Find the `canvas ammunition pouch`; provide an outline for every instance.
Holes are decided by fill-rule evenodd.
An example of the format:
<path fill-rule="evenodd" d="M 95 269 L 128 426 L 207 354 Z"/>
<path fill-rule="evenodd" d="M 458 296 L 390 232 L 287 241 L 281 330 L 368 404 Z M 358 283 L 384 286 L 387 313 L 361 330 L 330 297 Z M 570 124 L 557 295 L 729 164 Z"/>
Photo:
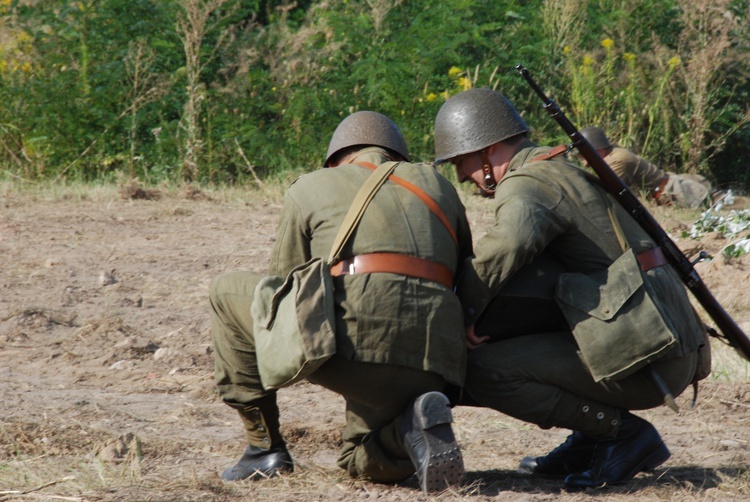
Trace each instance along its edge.
<path fill-rule="evenodd" d="M 676 334 L 665 321 L 654 299 L 655 293 L 648 280 L 644 280 L 644 273 L 632 249 L 628 249 L 607 269 L 593 274 L 567 273 L 561 274 L 556 291 L 556 299 L 567 320 L 578 345 L 581 357 L 595 380 L 616 380 L 630 375 L 648 363 L 661 357 L 674 346 L 678 339 Z"/>
<path fill-rule="evenodd" d="M 590 274 L 566 273 L 561 275 L 556 290 L 556 299 L 566 318 L 578 345 L 581 357 L 595 381 L 620 379 L 632 374 L 649 363 L 662 357 L 678 343 L 679 337 L 675 323 L 668 321 L 662 305 L 683 305 L 679 292 L 671 291 L 671 282 L 664 274 L 668 270 L 656 270 L 649 276 L 648 271 L 667 265 L 667 261 L 658 246 L 637 255 L 629 244 L 619 221 L 612 200 L 603 195 L 612 226 L 623 253 L 607 269 Z M 685 306 L 694 314 L 688 301 Z"/>
<path fill-rule="evenodd" d="M 292 270 L 286 279 L 278 276 L 264 277 L 257 285 L 251 310 L 253 320 L 258 369 L 263 387 L 267 390 L 276 389 L 290 385 L 309 376 L 336 352 L 334 304 L 334 289 L 328 265 L 322 258 L 316 258 Z"/>

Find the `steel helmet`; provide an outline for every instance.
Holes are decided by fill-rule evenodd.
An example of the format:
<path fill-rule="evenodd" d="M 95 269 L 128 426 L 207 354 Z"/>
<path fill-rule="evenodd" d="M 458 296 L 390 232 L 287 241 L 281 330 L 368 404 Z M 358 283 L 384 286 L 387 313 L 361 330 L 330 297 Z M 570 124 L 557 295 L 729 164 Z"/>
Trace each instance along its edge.
<path fill-rule="evenodd" d="M 528 132 L 529 128 L 512 104 L 499 92 L 485 88 L 469 89 L 450 98 L 441 106 L 435 121 L 435 163 L 440 163 L 460 155 L 481 150 L 491 145 L 522 133 Z"/>
<path fill-rule="evenodd" d="M 594 149 L 598 150 L 607 148 L 612 146 L 605 133 L 601 128 L 593 126 L 585 127 L 580 130 L 581 135 L 589 142 Z"/>
<path fill-rule="evenodd" d="M 394 122 L 384 115 L 373 111 L 358 111 L 348 116 L 339 123 L 332 136 L 326 156 L 325 164 L 327 165 L 332 156 L 341 150 L 356 145 L 377 146 L 389 149 L 399 154 L 406 160 L 410 160 L 408 149 L 402 134 Z"/>

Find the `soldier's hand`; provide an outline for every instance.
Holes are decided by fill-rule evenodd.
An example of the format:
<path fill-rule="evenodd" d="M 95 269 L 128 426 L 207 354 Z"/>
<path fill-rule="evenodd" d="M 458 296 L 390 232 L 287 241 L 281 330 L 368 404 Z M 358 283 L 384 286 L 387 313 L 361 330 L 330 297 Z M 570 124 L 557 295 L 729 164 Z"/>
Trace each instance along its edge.
<path fill-rule="evenodd" d="M 466 341 L 466 345 L 469 350 L 473 350 L 485 343 L 486 343 L 490 336 L 477 337 L 475 333 L 475 328 L 473 324 L 466 329 L 466 335 L 465 333 Z"/>

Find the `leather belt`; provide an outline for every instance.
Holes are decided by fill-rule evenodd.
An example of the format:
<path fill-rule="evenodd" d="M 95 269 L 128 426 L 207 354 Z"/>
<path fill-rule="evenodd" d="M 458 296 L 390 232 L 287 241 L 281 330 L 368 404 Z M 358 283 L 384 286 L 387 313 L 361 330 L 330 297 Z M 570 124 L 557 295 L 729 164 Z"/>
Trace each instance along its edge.
<path fill-rule="evenodd" d="M 654 200 L 660 205 L 659 199 L 662 195 L 669 179 L 669 175 L 665 175 L 663 179 L 662 179 L 657 187 L 653 190 L 652 195 Z"/>
<path fill-rule="evenodd" d="M 449 268 L 439 263 L 420 258 L 398 253 L 371 253 L 359 255 L 341 261 L 331 266 L 331 275 L 335 277 L 349 274 L 380 273 L 391 273 L 433 281 L 443 285 L 449 288 L 453 288 L 453 274 Z"/>
<path fill-rule="evenodd" d="M 645 272 L 654 268 L 668 264 L 668 262 L 660 246 L 655 248 L 642 252 L 637 255 L 637 259 L 641 266 L 641 270 Z"/>

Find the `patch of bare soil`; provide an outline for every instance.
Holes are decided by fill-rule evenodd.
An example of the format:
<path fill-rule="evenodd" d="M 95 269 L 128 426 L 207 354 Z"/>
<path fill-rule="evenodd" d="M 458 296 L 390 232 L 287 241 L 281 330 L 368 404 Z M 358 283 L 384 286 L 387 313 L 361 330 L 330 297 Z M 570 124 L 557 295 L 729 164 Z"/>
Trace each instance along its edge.
<path fill-rule="evenodd" d="M 6 188 L 0 203 L 0 500 L 350 500 L 354 499 L 423 500 L 414 479 L 393 487 L 349 479 L 335 464 L 343 421 L 343 401 L 336 395 L 306 382 L 280 391 L 283 427 L 296 463 L 294 474 L 253 483 L 224 483 L 218 474 L 236 460 L 245 447 L 241 425 L 233 411 L 220 403 L 214 388 L 207 291 L 212 278 L 225 271 L 240 268 L 265 272 L 276 229 L 279 198 L 250 192 L 203 194 L 196 190 L 132 199 L 112 191 L 90 196 L 59 192 L 52 196 L 21 194 Z M 690 395 L 679 396 L 680 416 L 663 407 L 638 414 L 654 422 L 672 451 L 672 458 L 654 473 L 642 474 L 625 486 L 572 494 L 562 491 L 560 480 L 530 478 L 515 471 L 522 456 L 544 454 L 563 440 L 567 431 L 545 431 L 486 409 L 455 408 L 455 429 L 465 456 L 467 475 L 463 487 L 433 497 L 441 499 L 577 500 L 603 498 L 750 500 L 750 374 L 747 363 L 716 343 L 714 373 L 701 387 L 697 407 L 689 408 Z M 746 332 L 750 331 L 750 269 L 746 260 L 717 260 L 696 265 L 700 274 L 718 299 Z M 652 207 L 655 215 L 675 237 L 696 215 Z M 491 218 L 486 203 L 467 196 L 467 207 L 477 237 Z M 685 249 L 706 249 L 716 255 L 726 241 L 711 235 L 700 241 L 677 241 Z"/>

